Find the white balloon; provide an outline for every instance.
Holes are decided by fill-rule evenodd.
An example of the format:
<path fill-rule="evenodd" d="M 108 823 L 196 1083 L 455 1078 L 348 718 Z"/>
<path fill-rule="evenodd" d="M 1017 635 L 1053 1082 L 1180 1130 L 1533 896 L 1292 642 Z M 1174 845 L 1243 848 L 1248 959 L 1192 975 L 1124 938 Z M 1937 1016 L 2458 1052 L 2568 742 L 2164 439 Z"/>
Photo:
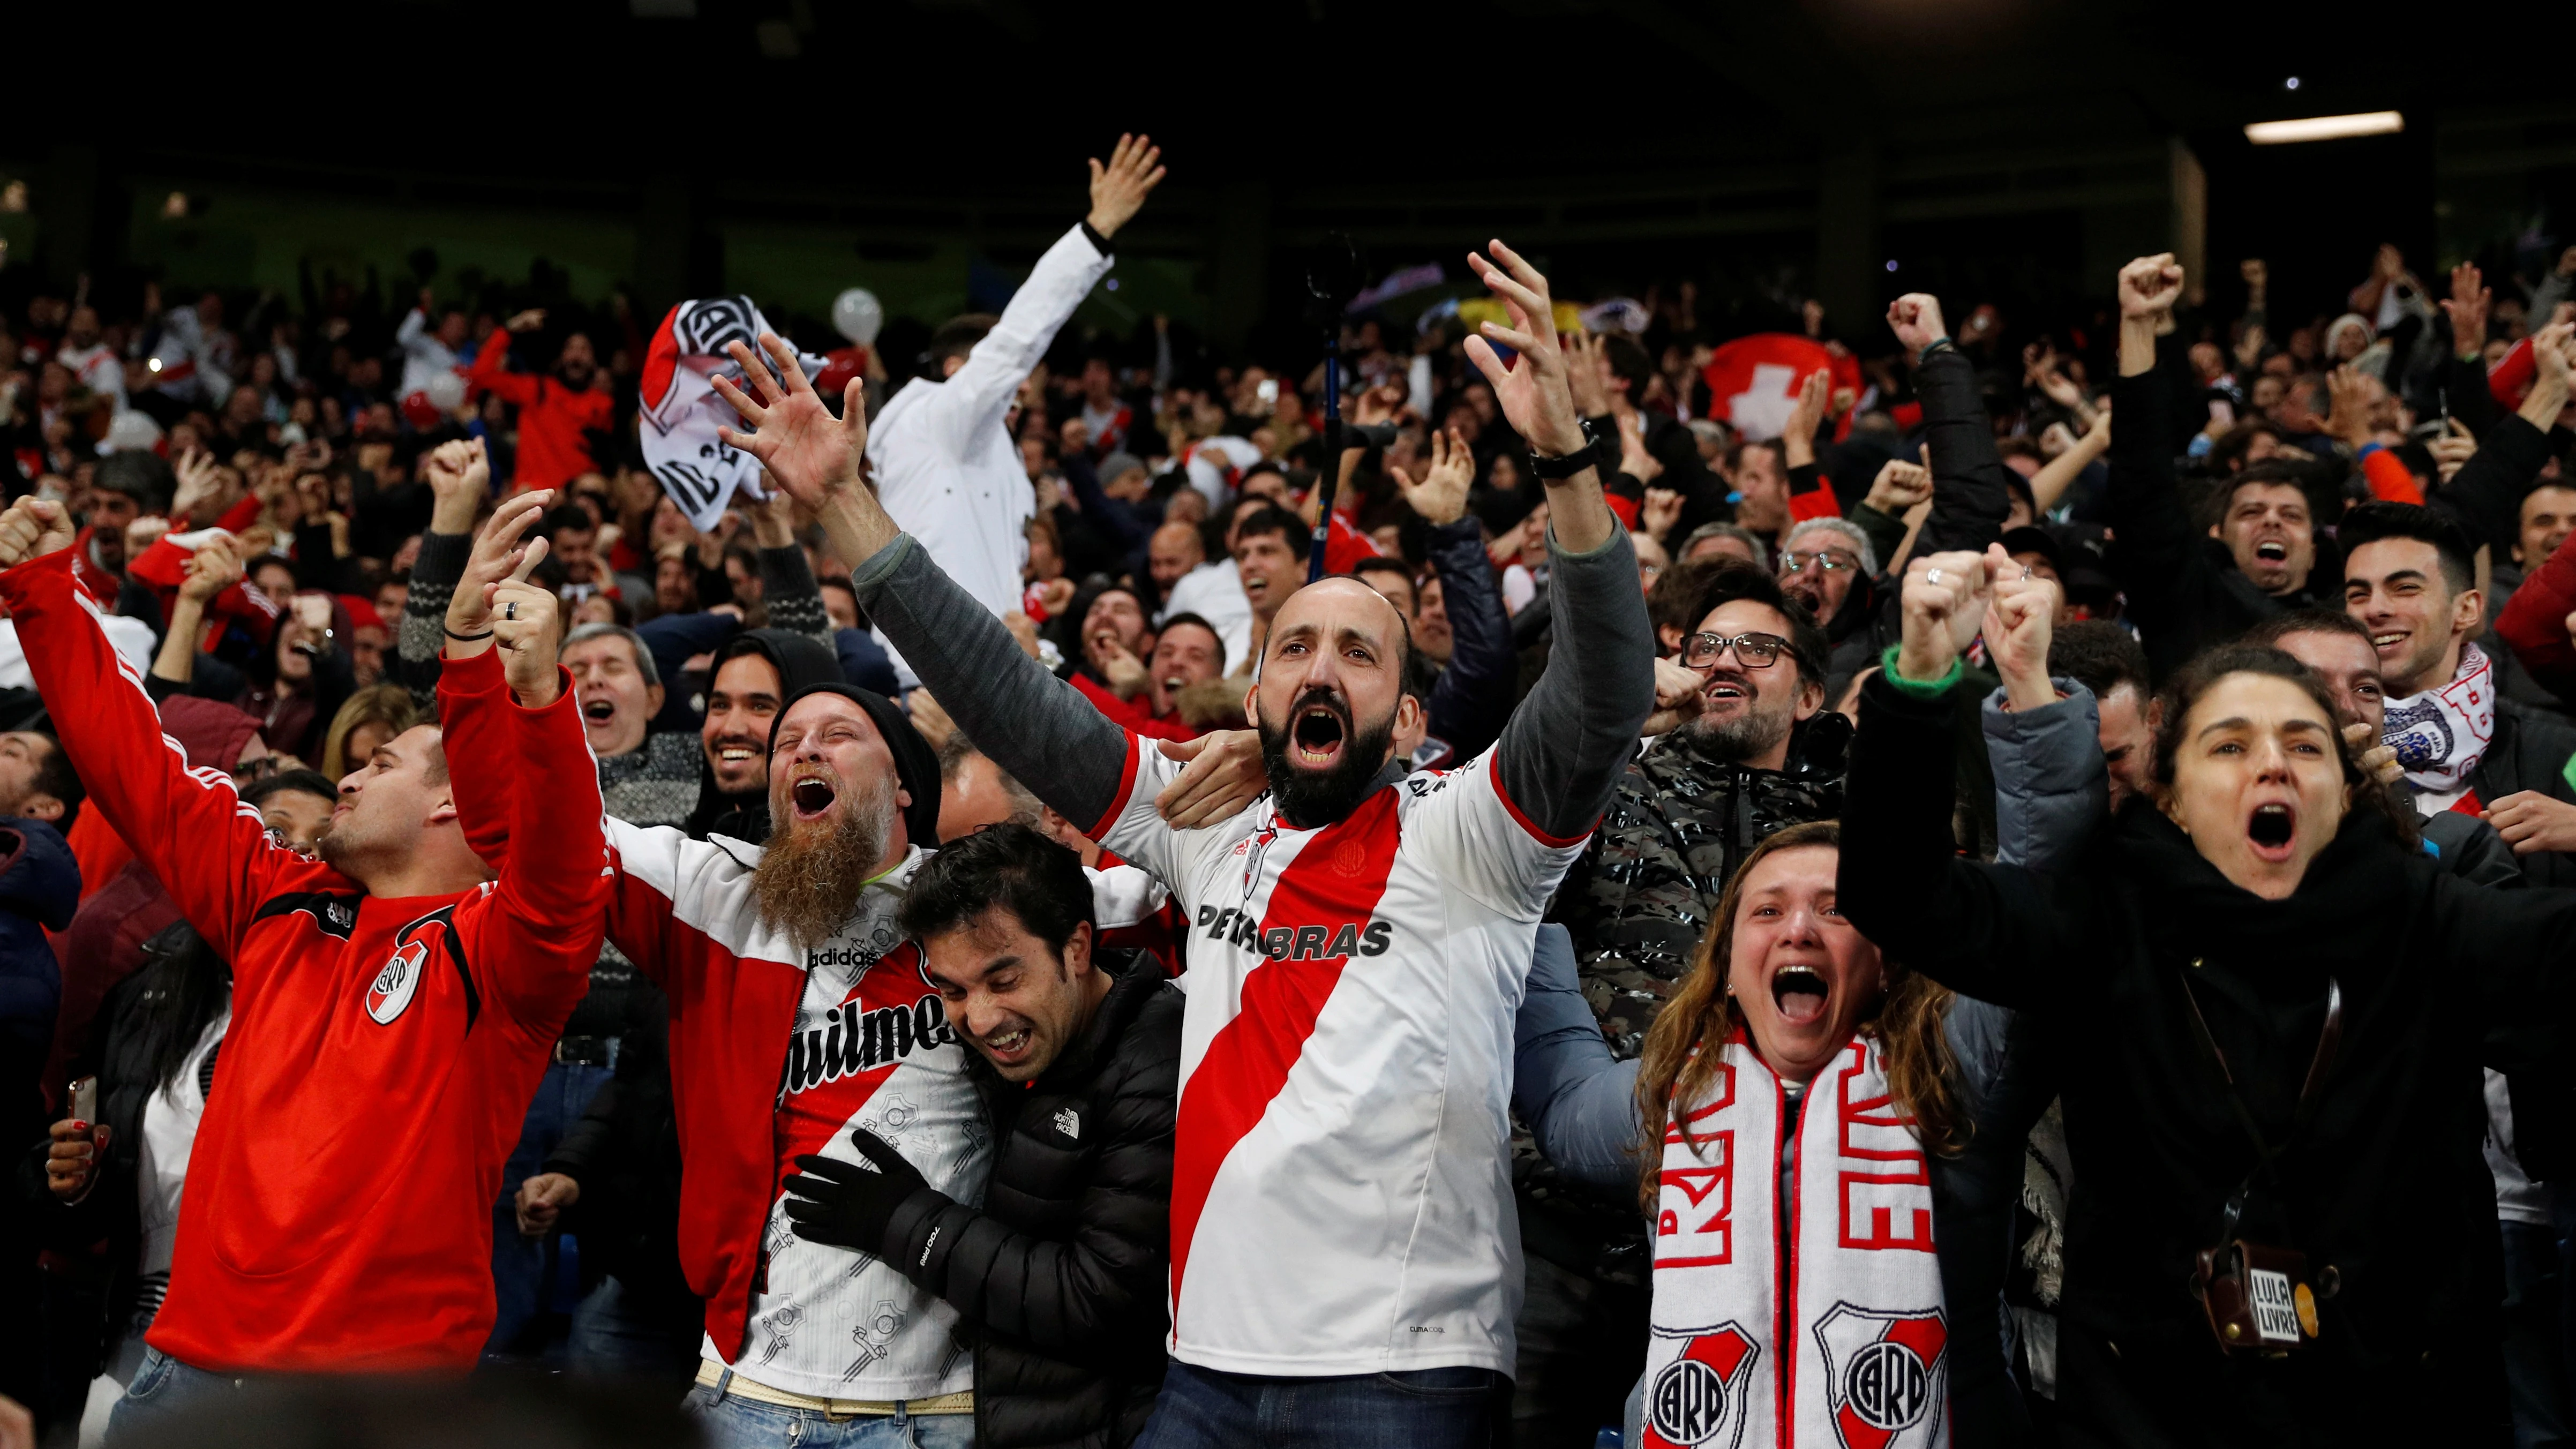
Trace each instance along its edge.
<path fill-rule="evenodd" d="M 452 413 L 464 404 L 466 393 L 466 378 L 453 371 L 436 374 L 425 383 L 424 391 L 429 402 L 442 413 Z"/>
<path fill-rule="evenodd" d="M 851 288 L 840 293 L 832 307 L 832 320 L 836 330 L 851 342 L 863 346 L 872 345 L 883 324 L 883 308 L 873 293 L 863 288 Z"/>

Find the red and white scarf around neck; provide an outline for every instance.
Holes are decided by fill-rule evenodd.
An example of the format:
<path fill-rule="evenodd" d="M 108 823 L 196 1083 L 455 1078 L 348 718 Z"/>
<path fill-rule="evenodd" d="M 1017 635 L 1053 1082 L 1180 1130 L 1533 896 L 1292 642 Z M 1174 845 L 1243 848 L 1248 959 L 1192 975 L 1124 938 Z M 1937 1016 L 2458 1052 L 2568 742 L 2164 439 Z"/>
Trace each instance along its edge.
<path fill-rule="evenodd" d="M 1860 1035 L 1810 1083 L 1796 1129 L 1795 1178 L 1786 1233 L 1780 1221 L 1780 1168 L 1788 1115 L 1788 1094 L 1738 1031 L 1707 1091 L 1666 1133 L 1660 1178 L 1643 1438 L 1648 1449 L 1936 1449 L 1947 1444 L 1947 1321 L 1933 1240 L 1930 1176 L 1912 1120 L 1893 1104 L 1881 1047 Z"/>
<path fill-rule="evenodd" d="M 2386 701 L 2382 741 L 2395 749 L 2409 785 L 2422 796 L 2455 797 L 2467 789 L 2494 735 L 2497 710 L 2493 665 L 2477 644 L 2465 644 L 2454 676 L 2440 687 Z"/>

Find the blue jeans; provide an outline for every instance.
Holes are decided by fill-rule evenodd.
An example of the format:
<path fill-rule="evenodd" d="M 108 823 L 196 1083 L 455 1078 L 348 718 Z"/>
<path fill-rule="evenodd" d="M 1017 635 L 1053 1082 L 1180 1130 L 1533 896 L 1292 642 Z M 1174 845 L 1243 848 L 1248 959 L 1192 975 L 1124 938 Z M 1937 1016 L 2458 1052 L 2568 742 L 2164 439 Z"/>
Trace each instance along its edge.
<path fill-rule="evenodd" d="M 1335 1377 L 1297 1378 L 1243 1376 L 1195 1367 L 1170 1361 L 1157 1404 L 1135 1449 L 1469 1449 L 1487 1449 L 1508 1400 L 1509 1380 L 1490 1370 L 1459 1367 Z"/>
<path fill-rule="evenodd" d="M 567 1358 L 575 1372 L 605 1374 L 634 1379 L 667 1378 L 685 1386 L 697 1370 L 703 1334 L 702 1317 L 695 1300 L 656 1312 L 639 1311 L 633 1296 L 619 1279 L 609 1275 L 574 1308 L 571 1318 Z"/>
<path fill-rule="evenodd" d="M 912 1415 L 899 1411 L 895 1415 L 835 1418 L 821 1411 L 792 1408 L 753 1401 L 725 1393 L 719 1386 L 695 1385 L 684 1400 L 684 1415 L 699 1423 L 707 1449 L 873 1449 L 974 1449 L 975 1416 L 971 1414 Z"/>
<path fill-rule="evenodd" d="M 218 1402 L 237 1392 L 243 1380 L 190 1366 L 148 1347 L 135 1374 L 112 1412 L 103 1438 L 106 1446 L 153 1445 L 167 1442 L 174 1421 L 197 1420 L 202 1428 L 205 1415 L 188 1412 L 211 1402 Z"/>
<path fill-rule="evenodd" d="M 523 1237 L 518 1231 L 514 1199 L 522 1182 L 537 1172 L 600 1087 L 614 1076 L 607 1066 L 557 1063 L 548 1066 L 525 1116 L 522 1135 L 506 1163 L 493 1218 L 493 1272 L 496 1295 L 496 1318 L 485 1348 L 487 1355 L 507 1352 L 537 1314 L 543 1297 L 550 1241 Z"/>

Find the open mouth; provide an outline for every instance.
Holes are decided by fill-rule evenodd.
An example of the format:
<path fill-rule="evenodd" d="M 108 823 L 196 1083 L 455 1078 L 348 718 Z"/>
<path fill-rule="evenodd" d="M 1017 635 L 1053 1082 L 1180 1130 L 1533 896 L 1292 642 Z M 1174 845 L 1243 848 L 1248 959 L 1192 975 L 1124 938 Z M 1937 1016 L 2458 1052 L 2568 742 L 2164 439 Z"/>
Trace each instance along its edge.
<path fill-rule="evenodd" d="M 818 817 L 828 810 L 836 798 L 837 792 L 833 781 L 823 776 L 805 776 L 794 781 L 790 790 L 790 800 L 798 819 L 806 820 Z"/>
<path fill-rule="evenodd" d="M 2250 817 L 2247 827 L 2247 837 L 2258 857 L 2274 862 L 2286 861 L 2290 856 L 2296 828 L 2295 812 L 2285 804 L 2272 803 L 2257 806 Z"/>
<path fill-rule="evenodd" d="M 2407 640 L 2408 634 L 2402 631 L 2371 634 L 2371 640 L 2375 650 L 2384 657 L 2392 656 Z"/>
<path fill-rule="evenodd" d="M 983 1044 L 992 1055 L 1006 1058 L 1015 1057 L 1023 1052 L 1029 1044 L 1032 1034 L 1025 1024 L 1008 1027 L 983 1037 Z"/>
<path fill-rule="evenodd" d="M 2260 562 L 2277 564 L 2286 562 L 2289 554 L 2288 546 L 2283 542 L 2275 540 L 2267 540 L 2256 544 L 2255 555 Z"/>
<path fill-rule="evenodd" d="M 1828 1002 L 1828 986 L 1822 975 L 1806 965 L 1783 966 L 1774 974 L 1771 984 L 1775 1007 L 1784 1021 L 1791 1025 L 1806 1025 L 1814 1022 L 1824 1015 Z"/>
<path fill-rule="evenodd" d="M 615 700 L 602 697 L 583 702 L 580 708 L 586 722 L 592 724 L 604 724 L 613 719 L 616 711 Z"/>
<path fill-rule="evenodd" d="M 716 760 L 721 765 L 738 765 L 747 764 L 758 758 L 758 746 L 746 741 L 730 740 L 721 742 L 716 747 Z"/>
<path fill-rule="evenodd" d="M 1703 691 L 1704 699 L 1709 708 L 1749 700 L 1753 692 L 1748 682 L 1739 675 L 1731 673 L 1716 673 L 1711 675 Z"/>
<path fill-rule="evenodd" d="M 1330 705 L 1319 703 L 1306 706 L 1298 715 L 1292 728 L 1294 752 L 1300 763 L 1313 767 L 1326 767 L 1336 761 L 1343 750 L 1347 733 L 1340 714 Z"/>
<path fill-rule="evenodd" d="M 1176 692 L 1186 687 L 1188 683 L 1187 677 L 1175 673 L 1168 676 L 1159 681 L 1160 687 L 1168 693 Z"/>

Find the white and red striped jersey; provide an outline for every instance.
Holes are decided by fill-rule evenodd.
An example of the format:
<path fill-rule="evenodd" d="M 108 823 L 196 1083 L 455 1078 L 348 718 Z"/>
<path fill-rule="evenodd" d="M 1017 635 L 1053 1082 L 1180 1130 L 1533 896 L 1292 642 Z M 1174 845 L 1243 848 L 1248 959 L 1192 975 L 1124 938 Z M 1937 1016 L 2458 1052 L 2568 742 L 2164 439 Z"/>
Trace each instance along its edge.
<path fill-rule="evenodd" d="M 1125 781 L 1094 838 L 1169 882 L 1192 920 L 1172 1208 L 1173 1356 L 1220 1372 L 1313 1376 L 1468 1366 L 1511 1373 L 1522 1275 L 1507 1148 L 1513 1019 L 1525 987 L 1542 908 L 1583 842 L 1537 834 L 1482 757 L 1455 772 L 1421 773 L 1381 787 L 1343 821 L 1313 831 L 1288 828 L 1264 798 L 1229 822 L 1176 832 L 1156 815 L 1154 796 L 1182 767 L 1131 735 Z"/>
<path fill-rule="evenodd" d="M 670 828 L 642 829 L 611 818 L 608 832 L 619 875 L 610 912 L 610 937 L 672 996 L 673 1089 L 682 1109 L 682 1253 L 694 1287 L 712 1299 L 730 1298 L 725 1265 L 748 1258 L 754 1245 L 734 1239 L 760 1221 L 756 1260 L 748 1263 L 748 1301 L 711 1301 L 703 1356 L 769 1387 L 821 1397 L 882 1401 L 931 1397 L 972 1388 L 972 1357 L 952 1336 L 959 1314 L 877 1258 L 797 1238 L 783 1212 L 783 1183 L 803 1153 L 860 1163 L 850 1130 L 862 1126 L 895 1147 L 938 1192 L 979 1204 L 991 1161 L 991 1135 L 966 1055 L 895 916 L 905 887 L 929 854 L 915 846 L 897 869 L 869 884 L 850 920 L 829 940 L 803 951 L 761 920 L 752 881 L 759 850 L 730 840 L 695 841 Z M 712 1155 L 743 1146 L 709 1139 L 751 1125 L 747 1112 L 717 1105 L 751 1087 L 750 1063 L 774 1061 L 785 1060 L 760 1082 L 776 1089 L 758 1184 L 730 1180 L 749 1163 L 717 1164 Z M 725 978 L 787 979 L 801 975 L 801 992 L 784 1042 L 744 981 Z M 712 1330 L 721 1323 L 741 1337 L 721 1347 Z"/>

